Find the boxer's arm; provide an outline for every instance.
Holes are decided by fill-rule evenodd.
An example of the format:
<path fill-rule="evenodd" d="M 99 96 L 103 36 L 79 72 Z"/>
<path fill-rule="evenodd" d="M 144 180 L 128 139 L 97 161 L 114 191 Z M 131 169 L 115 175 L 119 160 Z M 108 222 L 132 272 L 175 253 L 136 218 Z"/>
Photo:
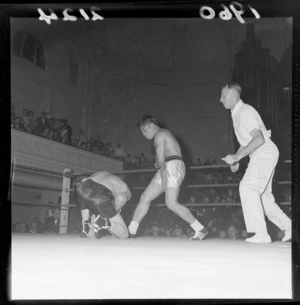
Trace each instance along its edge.
<path fill-rule="evenodd" d="M 122 192 L 118 194 L 115 198 L 115 208 L 119 213 L 122 208 L 131 197 L 131 192 L 129 191 L 125 191 L 127 192 Z"/>
<path fill-rule="evenodd" d="M 160 132 L 155 136 L 154 143 L 156 150 L 156 161 L 155 166 L 156 168 L 160 168 L 163 166 L 164 162 L 164 138 L 163 136 Z"/>

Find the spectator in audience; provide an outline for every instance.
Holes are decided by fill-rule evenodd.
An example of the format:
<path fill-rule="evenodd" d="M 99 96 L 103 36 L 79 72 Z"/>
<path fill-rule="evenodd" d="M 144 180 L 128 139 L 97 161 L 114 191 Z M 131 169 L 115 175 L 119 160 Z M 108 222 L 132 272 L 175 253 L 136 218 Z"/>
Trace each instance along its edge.
<path fill-rule="evenodd" d="M 80 146 L 80 148 L 84 149 L 85 151 L 86 149 L 86 142 L 82 142 Z"/>
<path fill-rule="evenodd" d="M 248 234 L 246 230 L 247 229 L 244 229 L 241 231 L 240 238 L 244 239 L 248 238 Z"/>
<path fill-rule="evenodd" d="M 52 214 L 48 214 L 50 215 L 46 218 L 44 229 L 46 233 L 47 232 L 59 233 L 60 217 L 60 210 L 59 208 L 55 208 L 53 212 L 53 216 L 49 216 Z"/>
<path fill-rule="evenodd" d="M 159 236 L 160 229 L 159 228 L 155 223 L 152 227 L 151 232 L 153 237 L 155 237 Z"/>
<path fill-rule="evenodd" d="M 46 128 L 50 129 L 50 123 L 47 117 L 46 118 L 46 113 L 45 111 L 41 111 L 41 116 L 36 119 L 36 124 L 37 124 L 36 128 L 37 134 L 38 135 L 42 136 L 45 129 Z"/>
<path fill-rule="evenodd" d="M 211 165 L 211 162 L 210 158 L 207 158 L 205 162 L 204 161 L 204 165 Z"/>
<path fill-rule="evenodd" d="M 28 128 L 29 126 L 29 113 L 28 109 L 25 109 L 24 107 L 23 111 L 23 115 L 21 117 L 21 122 L 24 127 L 25 131 L 29 132 Z"/>
<path fill-rule="evenodd" d="M 202 165 L 201 160 L 200 158 L 197 158 L 196 166 L 201 166 Z"/>
<path fill-rule="evenodd" d="M 86 150 L 91 151 L 92 151 L 92 145 L 90 141 L 89 140 L 86 144 Z"/>
<path fill-rule="evenodd" d="M 37 234 L 38 232 L 38 226 L 37 222 L 33 220 L 30 225 L 30 230 L 28 231 L 32 234 Z"/>
<path fill-rule="evenodd" d="M 126 157 L 125 161 L 129 163 L 132 163 L 132 158 L 131 154 L 128 153 L 126 156 Z"/>
<path fill-rule="evenodd" d="M 182 228 L 178 225 L 176 225 L 174 230 L 173 232 L 173 236 L 178 238 L 182 237 L 183 233 L 183 232 Z"/>
<path fill-rule="evenodd" d="M 25 129 L 22 123 L 21 122 L 21 118 L 17 116 L 15 119 L 15 124 L 14 128 L 16 128 L 16 129 L 21 131 L 25 131 Z"/>
<path fill-rule="evenodd" d="M 62 143 L 67 144 L 71 143 L 69 141 L 69 139 L 67 126 L 65 123 L 62 128 L 61 133 Z"/>
<path fill-rule="evenodd" d="M 72 142 L 72 145 L 76 147 L 80 146 L 79 145 L 79 142 L 77 138 L 74 138 Z"/>
<path fill-rule="evenodd" d="M 102 138 L 103 137 L 99 134 L 98 134 L 92 146 L 93 146 L 93 151 L 101 153 L 102 151 L 103 153 L 104 148 L 104 144 Z"/>
<path fill-rule="evenodd" d="M 29 232 L 29 228 L 27 224 L 23 222 L 19 222 L 19 223 L 14 224 L 12 230 L 14 231 L 12 232 L 19 233 L 27 233 Z"/>
<path fill-rule="evenodd" d="M 31 133 L 35 134 L 36 132 L 37 125 L 35 117 L 35 112 L 32 110 L 29 111 L 29 117 L 28 115 L 29 120 L 28 131 Z"/>
<path fill-rule="evenodd" d="M 15 113 L 11 113 L 11 126 L 12 128 L 16 128 L 15 119 L 16 118 Z"/>
<path fill-rule="evenodd" d="M 236 227 L 234 226 L 236 225 L 230 224 L 227 230 L 228 237 L 231 239 L 237 239 L 238 231 Z"/>
<path fill-rule="evenodd" d="M 70 144 L 72 143 L 72 128 L 69 124 L 67 119 L 62 119 L 63 125 L 63 130 L 66 129 L 67 131 L 67 142 L 65 143 Z"/>
<path fill-rule="evenodd" d="M 227 236 L 227 234 L 225 230 L 220 230 L 218 233 L 218 237 L 221 238 L 226 238 Z"/>
<path fill-rule="evenodd" d="M 57 129 L 56 122 L 56 121 L 54 117 L 51 117 L 49 120 L 50 128 L 49 129 L 53 131 L 55 131 L 56 127 Z"/>
<path fill-rule="evenodd" d="M 121 147 L 121 143 L 117 143 L 116 146 L 114 153 L 114 157 L 119 160 L 124 161 L 126 156 L 125 150 Z"/>
<path fill-rule="evenodd" d="M 165 236 L 167 237 L 171 237 L 172 235 L 172 233 L 170 229 L 168 227 L 165 231 Z M 193 234 L 193 231 L 191 236 L 193 236 L 194 232 Z"/>
<path fill-rule="evenodd" d="M 162 224 L 160 227 L 159 236 L 165 236 L 165 228 Z"/>
<path fill-rule="evenodd" d="M 84 142 L 86 143 L 86 139 L 87 141 L 85 134 L 84 136 L 84 132 L 83 129 L 79 129 L 78 132 L 78 138 L 77 136 L 78 142 L 79 147 L 83 141 Z"/>
<path fill-rule="evenodd" d="M 48 138 L 49 138 L 49 129 L 47 128 L 45 128 L 42 134 L 43 137 Z"/>

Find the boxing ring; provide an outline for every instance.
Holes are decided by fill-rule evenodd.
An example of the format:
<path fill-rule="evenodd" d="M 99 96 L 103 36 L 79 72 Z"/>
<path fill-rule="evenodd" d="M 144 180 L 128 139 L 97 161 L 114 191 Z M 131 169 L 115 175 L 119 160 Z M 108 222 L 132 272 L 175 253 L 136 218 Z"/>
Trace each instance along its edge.
<path fill-rule="evenodd" d="M 70 202 L 73 179 L 78 176 L 87 176 L 92 173 L 75 174 L 69 169 L 65 169 L 63 177 L 60 228 L 60 234 L 28 234 L 16 233 L 12 234 L 10 271 L 9 275 L 10 287 L 10 296 L 11 300 L 66 299 L 98 299 L 102 300 L 113 299 L 292 299 L 292 264 L 291 243 L 276 241 L 270 244 L 252 244 L 239 239 L 235 240 L 215 238 L 208 238 L 202 241 L 191 241 L 187 238 L 141 236 L 134 239 L 120 240 L 108 235 L 98 239 L 83 239 L 77 234 L 67 232 L 69 209 L 77 207 Z M 156 170 L 133 170 L 115 174 L 133 174 L 140 171 L 152 173 Z M 227 167 L 227 165 L 216 165 L 191 167 L 193 169 Z M 185 185 L 189 188 L 212 187 L 207 185 Z M 128 185 L 133 190 L 141 190 L 145 187 Z M 218 187 L 238 186 L 238 184 L 223 184 Z M 290 184 L 290 181 L 279 181 L 278 184 Z M 199 206 L 211 206 L 215 204 L 195 204 Z M 237 203 L 232 205 L 241 206 Z"/>

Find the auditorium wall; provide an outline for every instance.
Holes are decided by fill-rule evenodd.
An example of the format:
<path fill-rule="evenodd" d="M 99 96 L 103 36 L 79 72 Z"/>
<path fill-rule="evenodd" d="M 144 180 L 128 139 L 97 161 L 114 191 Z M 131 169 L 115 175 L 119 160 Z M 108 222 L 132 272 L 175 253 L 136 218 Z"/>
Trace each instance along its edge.
<path fill-rule="evenodd" d="M 145 140 L 135 126 L 135 122 L 140 115 L 147 113 L 152 114 L 183 141 L 185 149 L 193 159 L 210 157 L 219 160 L 224 154 L 233 150 L 233 137 L 230 114 L 219 102 L 221 85 L 229 79 L 235 52 L 241 47 L 237 41 L 234 46 L 228 47 L 228 42 L 222 33 L 223 29 L 216 23 L 214 29 L 215 37 L 223 38 L 218 40 L 218 51 L 208 57 L 211 62 L 201 65 L 196 69 L 187 69 L 153 70 L 132 65 L 117 58 L 110 57 L 102 52 L 87 35 L 80 35 L 68 25 L 70 29 L 58 31 L 38 21 L 32 27 L 33 21 L 18 21 L 12 23 L 12 38 L 17 31 L 27 31 L 41 34 L 36 36 L 40 41 L 45 53 L 45 70 L 41 69 L 26 59 L 12 55 L 11 60 L 12 98 L 17 114 L 21 114 L 23 108 L 33 109 L 37 117 L 42 109 L 47 111 L 57 118 L 67 118 L 73 129 L 73 136 L 76 136 L 79 128 L 83 128 L 87 136 L 96 137 L 99 132 L 105 141 L 114 144 L 120 142 L 129 154 L 144 152 L 149 158 L 151 143 Z M 69 79 L 70 65 L 71 58 L 78 62 L 78 75 L 77 84 L 72 84 Z M 181 41 L 174 39 L 174 56 L 182 56 Z M 245 38 L 245 28 L 239 32 L 240 42 Z"/>

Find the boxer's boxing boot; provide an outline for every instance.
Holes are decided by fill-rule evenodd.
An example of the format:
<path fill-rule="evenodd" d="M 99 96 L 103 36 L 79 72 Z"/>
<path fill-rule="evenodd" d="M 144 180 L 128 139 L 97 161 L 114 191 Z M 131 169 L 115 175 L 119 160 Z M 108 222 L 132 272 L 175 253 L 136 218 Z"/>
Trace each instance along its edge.
<path fill-rule="evenodd" d="M 80 237 L 83 238 L 87 238 L 88 236 L 88 235 L 91 225 L 89 221 L 90 220 L 82 220 L 82 231 Z"/>
<path fill-rule="evenodd" d="M 109 220 L 100 216 L 101 215 L 97 215 L 97 218 L 96 216 L 95 221 L 94 230 L 96 238 L 99 239 L 99 231 L 102 229 L 109 229 L 111 226 L 111 224 Z"/>

